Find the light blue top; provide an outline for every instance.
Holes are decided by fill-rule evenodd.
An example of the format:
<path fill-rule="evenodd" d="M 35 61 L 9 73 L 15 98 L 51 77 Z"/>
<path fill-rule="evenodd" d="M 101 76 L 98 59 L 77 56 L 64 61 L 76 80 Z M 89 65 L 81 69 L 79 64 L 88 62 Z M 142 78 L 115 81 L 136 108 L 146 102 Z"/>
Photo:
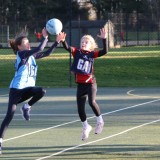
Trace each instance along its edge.
<path fill-rule="evenodd" d="M 16 62 L 15 66 L 18 70 L 15 72 L 15 75 L 11 82 L 10 87 L 11 88 L 22 89 L 28 87 L 35 86 L 36 79 L 37 73 L 37 67 L 36 62 L 34 56 L 30 56 L 27 61 L 25 65 L 23 65 L 18 69 L 18 66 L 21 61 L 21 60 L 18 54 L 17 55 Z"/>
<path fill-rule="evenodd" d="M 17 51 L 15 67 L 16 70 L 15 75 L 12 80 L 10 86 L 10 88 L 22 89 L 27 87 L 31 87 L 35 86 L 36 79 L 37 73 L 37 68 L 38 68 L 36 64 L 36 59 L 38 59 L 49 56 L 54 50 L 57 47 L 58 43 L 57 41 L 48 49 L 42 52 L 42 51 L 46 45 L 48 40 L 44 38 L 42 42 L 41 42 L 39 46 L 31 50 L 29 50 Z"/>

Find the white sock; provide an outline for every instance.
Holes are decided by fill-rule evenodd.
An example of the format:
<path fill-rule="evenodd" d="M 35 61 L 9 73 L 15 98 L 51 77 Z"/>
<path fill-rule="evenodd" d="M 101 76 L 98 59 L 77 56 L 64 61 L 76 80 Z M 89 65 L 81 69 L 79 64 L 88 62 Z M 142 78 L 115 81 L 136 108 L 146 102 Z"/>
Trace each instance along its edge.
<path fill-rule="evenodd" d="M 97 122 L 103 123 L 104 122 L 101 114 L 100 116 L 96 117 Z"/>
<path fill-rule="evenodd" d="M 83 122 L 82 121 L 82 126 L 85 128 L 87 128 L 89 125 L 87 120 Z"/>
<path fill-rule="evenodd" d="M 31 108 L 30 104 L 29 106 L 27 102 L 24 106 L 25 109 Z"/>
<path fill-rule="evenodd" d="M 0 139 L 0 143 L 2 143 L 3 139 L 1 137 Z"/>

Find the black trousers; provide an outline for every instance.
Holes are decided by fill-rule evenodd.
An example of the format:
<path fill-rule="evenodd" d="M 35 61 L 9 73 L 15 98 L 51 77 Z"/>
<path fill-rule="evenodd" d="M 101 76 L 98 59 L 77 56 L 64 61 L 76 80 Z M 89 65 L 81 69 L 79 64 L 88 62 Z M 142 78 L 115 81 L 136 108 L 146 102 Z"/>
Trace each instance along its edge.
<path fill-rule="evenodd" d="M 81 120 L 83 122 L 85 121 L 87 117 L 86 114 L 85 109 L 85 105 L 87 97 L 88 95 L 88 100 L 89 104 L 91 107 L 93 111 L 96 116 L 100 116 L 101 112 L 100 114 L 100 109 L 97 103 L 96 102 L 97 85 L 95 81 L 93 84 L 79 83 L 78 82 L 77 89 L 77 94 L 76 99 L 77 97 L 77 103 L 78 113 Z"/>
<path fill-rule="evenodd" d="M 0 138 L 3 138 L 4 136 L 4 134 L 10 123 L 13 118 L 14 114 L 15 113 L 17 104 L 18 104 L 25 101 L 25 100 L 30 99 L 28 103 L 31 107 L 34 104 L 45 95 L 46 91 L 46 90 L 41 87 L 26 87 L 28 88 L 21 89 L 17 89 L 11 88 L 9 93 L 9 97 L 8 108 L 6 115 L 1 125 L 0 132 Z"/>

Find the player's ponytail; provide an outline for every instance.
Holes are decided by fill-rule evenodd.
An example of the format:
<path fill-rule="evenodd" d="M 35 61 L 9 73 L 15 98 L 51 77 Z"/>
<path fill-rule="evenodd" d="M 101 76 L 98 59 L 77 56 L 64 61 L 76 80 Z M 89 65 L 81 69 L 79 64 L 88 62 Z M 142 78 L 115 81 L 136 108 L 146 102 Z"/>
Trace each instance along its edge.
<path fill-rule="evenodd" d="M 17 50 L 17 48 L 15 44 L 15 40 L 14 39 L 11 39 L 10 41 L 9 39 L 9 43 L 15 54 L 16 54 Z"/>
<path fill-rule="evenodd" d="M 24 27 L 26 28 L 19 30 L 21 31 L 17 33 L 15 39 L 13 39 L 9 40 L 9 43 L 15 54 L 17 54 L 18 49 L 19 51 L 18 46 L 21 45 L 22 41 L 23 38 L 27 38 L 28 34 L 27 26 Z"/>
<path fill-rule="evenodd" d="M 26 38 L 26 36 L 19 36 L 21 37 L 16 37 L 18 38 L 14 39 L 9 40 L 10 45 L 14 52 L 14 54 L 17 54 L 18 49 L 19 51 L 18 46 L 21 45 L 23 37 L 24 38 Z"/>

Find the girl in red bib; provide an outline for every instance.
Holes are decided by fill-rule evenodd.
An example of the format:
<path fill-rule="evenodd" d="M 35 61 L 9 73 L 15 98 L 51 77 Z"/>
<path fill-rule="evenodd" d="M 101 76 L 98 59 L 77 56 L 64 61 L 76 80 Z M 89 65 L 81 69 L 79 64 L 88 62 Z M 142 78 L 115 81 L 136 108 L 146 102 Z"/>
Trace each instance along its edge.
<path fill-rule="evenodd" d="M 91 133 L 92 127 L 92 126 L 88 124 L 87 119 L 87 117 L 85 111 L 85 105 L 87 97 L 88 95 L 88 101 L 93 111 L 96 116 L 96 121 L 95 134 L 99 134 L 101 133 L 103 129 L 104 123 L 100 110 L 99 106 L 96 101 L 96 97 L 97 87 L 96 79 L 94 75 L 94 67 L 93 69 L 94 59 L 95 59 L 104 55 L 107 54 L 108 50 L 107 41 L 107 34 L 106 30 L 104 28 L 100 29 L 100 34 L 96 36 L 102 39 L 103 45 L 103 49 L 101 50 L 94 50 L 98 47 L 94 39 L 91 35 L 84 35 L 81 39 L 80 45 L 80 49 L 77 48 L 72 46 L 69 46 L 65 40 L 66 34 L 65 35 L 64 40 L 62 40 L 62 43 L 64 47 L 67 51 L 71 52 L 74 59 L 73 63 L 71 67 L 71 71 L 75 74 L 75 77 L 77 85 L 77 93 L 76 97 L 77 99 L 77 103 L 78 113 L 83 126 L 82 131 L 81 140 L 86 140 L 89 136 L 90 131 Z"/>

